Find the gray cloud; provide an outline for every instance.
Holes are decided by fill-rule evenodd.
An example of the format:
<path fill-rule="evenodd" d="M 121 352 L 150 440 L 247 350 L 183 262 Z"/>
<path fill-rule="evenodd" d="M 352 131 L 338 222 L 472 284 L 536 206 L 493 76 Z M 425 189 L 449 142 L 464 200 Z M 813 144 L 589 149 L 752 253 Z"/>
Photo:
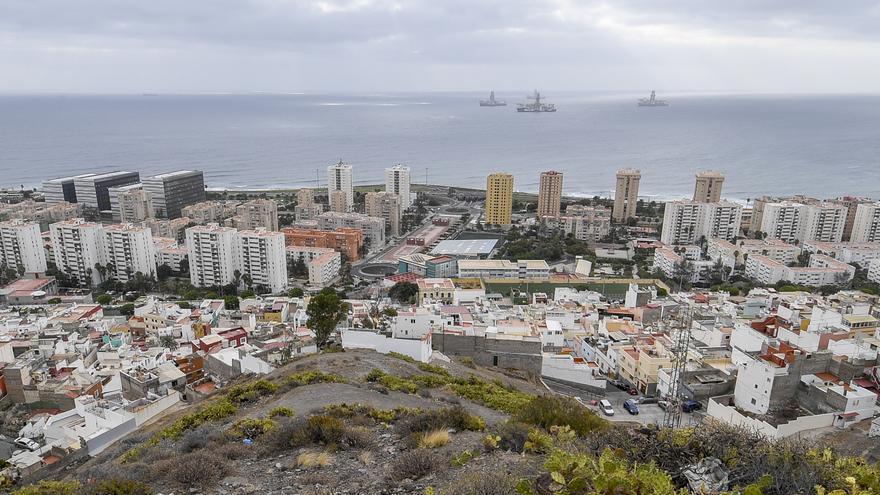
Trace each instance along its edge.
<path fill-rule="evenodd" d="M 611 1 L 545 0 L 186 0 L 8 0 L 0 3 L 0 70 L 14 77 L 0 81 L 0 90 L 139 91 L 147 87 L 165 90 L 278 90 L 290 87 L 312 89 L 475 89 L 517 78 L 561 89 L 629 88 L 647 83 L 685 89 L 715 89 L 825 91 L 868 90 L 880 83 L 880 29 L 880 2 L 863 0 L 832 2 L 815 0 L 710 2 L 698 0 Z"/>

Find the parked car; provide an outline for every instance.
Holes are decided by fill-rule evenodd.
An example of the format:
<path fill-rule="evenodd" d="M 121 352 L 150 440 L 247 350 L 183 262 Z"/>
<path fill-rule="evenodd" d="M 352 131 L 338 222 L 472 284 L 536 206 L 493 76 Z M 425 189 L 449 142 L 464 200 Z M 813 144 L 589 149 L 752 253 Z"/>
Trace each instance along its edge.
<path fill-rule="evenodd" d="M 639 394 L 638 390 L 634 388 L 630 388 L 628 391 L 628 394 L 632 396 L 636 396 Z"/>
<path fill-rule="evenodd" d="M 661 409 L 665 411 L 667 410 L 670 404 L 670 402 L 666 400 L 659 400 L 657 403 L 660 408 Z"/>
<path fill-rule="evenodd" d="M 624 401 L 623 406 L 631 415 L 639 415 L 639 410 L 638 406 L 634 400 L 630 399 Z"/>
<path fill-rule="evenodd" d="M 607 416 L 612 416 L 614 415 L 614 411 L 610 401 L 604 399 L 600 401 L 599 405 L 602 412 Z"/>
<path fill-rule="evenodd" d="M 628 391 L 630 387 L 625 383 L 621 381 L 613 380 L 611 383 L 617 388 L 624 391 Z"/>
<path fill-rule="evenodd" d="M 702 408 L 702 404 L 699 401 L 689 400 L 682 403 L 682 411 L 686 413 L 690 413 L 694 411 L 700 410 Z"/>
<path fill-rule="evenodd" d="M 39 450 L 40 446 L 35 440 L 29 438 L 23 437 L 18 437 L 14 442 L 15 446 L 21 447 L 30 451 L 34 451 Z"/>
<path fill-rule="evenodd" d="M 655 397 L 645 396 L 638 398 L 638 403 L 641 404 L 653 404 L 658 402 L 658 399 Z"/>

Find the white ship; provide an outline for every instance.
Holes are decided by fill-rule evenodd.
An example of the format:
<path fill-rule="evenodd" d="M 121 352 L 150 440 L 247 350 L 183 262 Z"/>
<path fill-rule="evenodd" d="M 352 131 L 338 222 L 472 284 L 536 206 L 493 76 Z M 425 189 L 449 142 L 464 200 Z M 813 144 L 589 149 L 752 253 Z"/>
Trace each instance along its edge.
<path fill-rule="evenodd" d="M 638 106 L 654 107 L 657 106 L 668 106 L 668 104 L 665 100 L 657 99 L 656 100 L 655 91 L 652 90 L 649 98 L 640 98 L 638 101 Z"/>
<path fill-rule="evenodd" d="M 542 103 L 542 97 L 536 89 L 533 95 L 526 96 L 528 100 L 534 100 L 534 102 L 520 103 L 517 106 L 517 112 L 526 112 L 530 113 L 547 112 L 556 112 L 556 108 L 555 104 L 546 103 Z"/>

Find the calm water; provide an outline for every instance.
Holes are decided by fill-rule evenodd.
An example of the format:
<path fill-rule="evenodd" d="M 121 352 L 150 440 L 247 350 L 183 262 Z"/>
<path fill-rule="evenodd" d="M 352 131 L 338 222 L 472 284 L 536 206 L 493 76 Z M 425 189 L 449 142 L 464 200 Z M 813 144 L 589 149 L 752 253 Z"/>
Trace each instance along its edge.
<path fill-rule="evenodd" d="M 511 106 L 480 109 L 477 94 L 331 95 L 98 96 L 0 96 L 0 186 L 37 185 L 45 178 L 106 169 L 136 169 L 143 175 L 182 168 L 204 169 L 209 186 L 292 187 L 315 184 L 316 168 L 323 183 L 326 165 L 340 159 L 353 164 L 356 184 L 381 182 L 384 168 L 399 162 L 412 166 L 415 181 L 437 183 L 482 187 L 489 171 L 514 172 L 517 190 L 535 191 L 539 170 L 554 169 L 565 172 L 565 191 L 571 194 L 609 194 L 617 168 L 630 167 L 642 169 L 642 195 L 665 197 L 691 194 L 696 169 L 719 169 L 727 175 L 724 196 L 741 199 L 767 194 L 804 193 L 823 197 L 850 194 L 880 197 L 880 96 L 815 96 L 811 97 L 661 95 L 672 101 L 667 108 L 637 108 L 634 94 L 553 94 L 549 99 L 560 107 L 556 114 L 517 114 L 512 104 L 523 99 L 523 94 L 497 94 Z"/>

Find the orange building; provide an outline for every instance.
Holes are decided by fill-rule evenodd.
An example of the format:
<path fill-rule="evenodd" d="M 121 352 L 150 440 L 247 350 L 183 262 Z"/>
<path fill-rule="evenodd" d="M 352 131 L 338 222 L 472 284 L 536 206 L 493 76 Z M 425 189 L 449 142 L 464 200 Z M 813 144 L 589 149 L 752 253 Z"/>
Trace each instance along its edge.
<path fill-rule="evenodd" d="M 363 232 L 357 229 L 345 228 L 341 228 L 334 231 L 326 231 L 291 228 L 284 228 L 282 231 L 285 237 L 285 244 L 288 246 L 297 246 L 331 248 L 341 253 L 345 254 L 350 261 L 354 261 L 360 258 L 359 252 L 363 242 Z"/>

